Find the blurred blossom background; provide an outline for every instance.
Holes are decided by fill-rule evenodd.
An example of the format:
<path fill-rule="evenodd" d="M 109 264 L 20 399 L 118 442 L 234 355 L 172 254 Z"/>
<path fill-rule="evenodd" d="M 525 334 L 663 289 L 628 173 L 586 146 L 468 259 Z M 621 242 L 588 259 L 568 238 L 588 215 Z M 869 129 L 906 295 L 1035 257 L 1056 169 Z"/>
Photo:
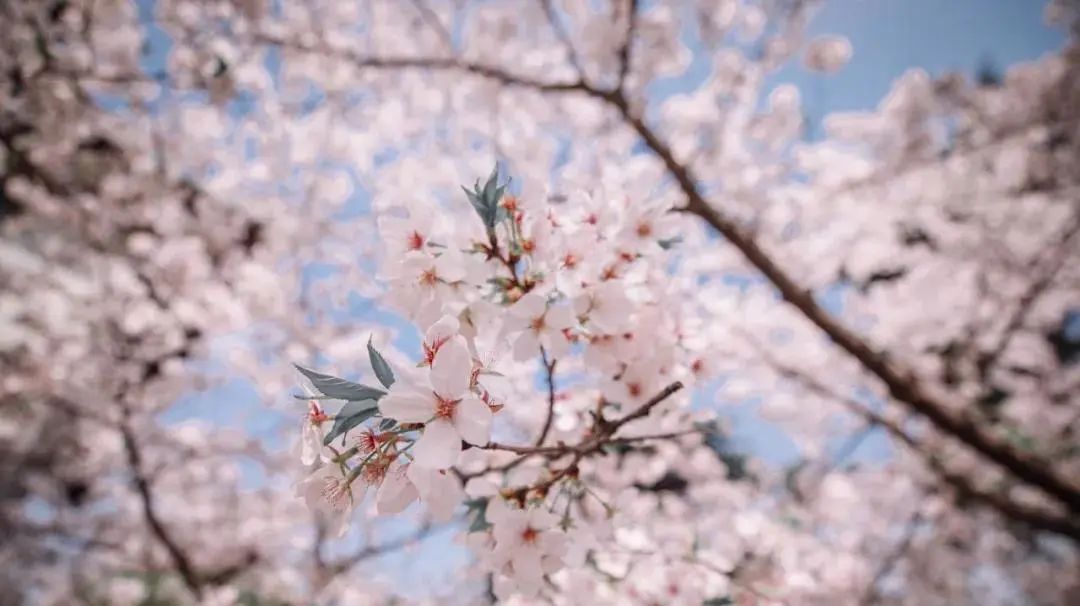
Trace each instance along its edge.
<path fill-rule="evenodd" d="M 673 448 L 619 469 L 638 494 L 616 539 L 624 551 L 552 582 L 543 595 L 517 604 L 1080 604 L 1080 3 L 1070 0 L 399 0 L 6 0 L 0 11 L 0 604 L 486 604 L 493 596 L 460 540 L 461 521 L 433 525 L 419 506 L 388 520 L 359 505 L 349 535 L 336 540 L 292 492 L 305 471 L 295 451 L 305 410 L 292 362 L 353 378 L 370 377 L 366 346 L 370 337 L 394 367 L 415 367 L 421 334 L 387 298 L 375 218 L 406 202 L 434 201 L 458 221 L 476 221 L 461 190 L 499 167 L 521 200 L 559 200 L 604 188 L 686 209 L 670 281 L 688 293 L 686 327 L 700 346 L 689 406 L 718 417 L 723 430 L 705 443 L 725 473 L 704 483 Z M 671 537 L 724 554 L 728 590 L 690 597 L 677 591 L 691 580 Z M 527 434 L 542 421 L 524 399 L 502 435 Z M 520 371 L 544 402 L 535 365 Z"/>

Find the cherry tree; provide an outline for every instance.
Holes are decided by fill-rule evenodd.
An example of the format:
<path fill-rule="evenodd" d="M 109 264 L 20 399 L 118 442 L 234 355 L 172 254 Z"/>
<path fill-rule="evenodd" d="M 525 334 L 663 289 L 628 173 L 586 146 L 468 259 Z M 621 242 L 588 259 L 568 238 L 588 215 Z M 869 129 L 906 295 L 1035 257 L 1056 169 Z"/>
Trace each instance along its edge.
<path fill-rule="evenodd" d="M 447 533 L 466 548 L 453 599 L 532 603 L 1062 603 L 1074 596 L 1080 502 L 1076 346 L 1080 217 L 1075 173 L 1080 96 L 1076 45 L 982 83 L 909 71 L 872 112 L 827 116 L 822 139 L 808 140 L 798 89 L 769 79 L 791 60 L 826 74 L 840 70 L 855 50 L 840 37 L 805 39 L 812 2 L 692 2 L 300 3 L 158 1 L 151 6 L 89 1 L 10 3 L 3 7 L 2 218 L 0 321 L 5 484 L 2 518 L 5 595 L 41 603 L 170 601 L 212 603 L 381 603 L 410 589 L 369 580 L 380 555 Z M 272 421 L 272 439 L 209 420 L 169 420 L 180 398 L 240 375 L 265 401 L 251 416 Z M 735 448 L 722 413 L 750 402 L 790 437 L 800 456 L 791 466 L 771 465 Z M 685 93 L 657 95 L 652 85 L 682 73 L 696 56 L 709 65 L 706 81 Z M 852 455 L 868 437 L 891 445 L 884 462 Z M 1047 15 L 1075 30 L 1075 5 L 1055 1 Z M 386 534 L 402 518 L 415 527 Z M 378 314 L 354 314 L 358 300 Z"/>

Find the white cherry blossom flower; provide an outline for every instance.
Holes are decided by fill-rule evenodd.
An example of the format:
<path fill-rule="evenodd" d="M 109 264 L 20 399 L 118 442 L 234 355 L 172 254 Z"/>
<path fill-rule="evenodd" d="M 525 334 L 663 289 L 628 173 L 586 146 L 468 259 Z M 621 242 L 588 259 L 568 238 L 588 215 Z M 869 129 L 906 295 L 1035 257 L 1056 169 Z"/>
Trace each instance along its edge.
<path fill-rule="evenodd" d="M 460 452 L 462 439 L 474 445 L 484 445 L 490 440 L 491 409 L 469 390 L 472 379 L 473 362 L 464 338 L 456 334 L 441 346 L 430 367 L 427 381 L 418 383 L 401 380 L 395 383 L 388 394 L 379 401 L 379 408 L 383 415 L 403 423 L 424 423 L 423 433 L 417 441 L 413 453 L 417 465 L 443 470 L 455 463 Z"/>
<path fill-rule="evenodd" d="M 304 500 L 309 509 L 323 515 L 327 518 L 331 535 L 341 537 L 348 531 L 350 517 L 356 502 L 362 500 L 366 485 L 354 483 L 351 487 L 336 465 L 324 465 L 295 485 L 296 495 Z M 354 486 L 359 490 L 359 494 L 354 494 Z"/>
<path fill-rule="evenodd" d="M 464 499 L 465 494 L 457 475 L 451 470 L 438 469 L 427 467 L 415 463 L 408 466 L 406 472 L 407 478 L 414 486 L 420 498 L 436 521 L 447 521 L 452 517 L 456 509 Z"/>
<path fill-rule="evenodd" d="M 518 589 L 526 595 L 535 594 L 542 584 L 544 575 L 556 572 L 563 567 L 563 557 L 567 551 L 566 535 L 557 527 L 560 518 L 541 506 L 525 509 L 514 508 L 500 498 L 491 498 L 486 511 L 487 520 L 493 525 L 492 531 L 495 541 L 494 558 L 503 572 L 514 579 Z"/>
<path fill-rule="evenodd" d="M 381 515 L 389 515 L 401 512 L 418 497 L 418 492 L 412 481 L 406 476 L 410 466 L 396 464 L 390 466 L 385 475 L 376 495 L 376 510 Z"/>
<path fill-rule="evenodd" d="M 544 347 L 548 354 L 557 358 L 566 354 L 570 350 L 566 332 L 576 324 L 573 313 L 569 307 L 560 305 L 549 305 L 544 297 L 534 292 L 526 294 L 509 309 L 505 327 L 506 331 L 518 333 L 513 346 L 514 356 L 517 361 L 526 360 L 538 354 L 540 347 Z"/>
<path fill-rule="evenodd" d="M 609 281 L 595 285 L 574 298 L 573 304 L 575 313 L 580 317 L 587 318 L 586 327 L 591 331 L 601 334 L 612 334 L 621 333 L 629 323 L 634 306 L 626 294 L 626 285 L 617 282 Z"/>

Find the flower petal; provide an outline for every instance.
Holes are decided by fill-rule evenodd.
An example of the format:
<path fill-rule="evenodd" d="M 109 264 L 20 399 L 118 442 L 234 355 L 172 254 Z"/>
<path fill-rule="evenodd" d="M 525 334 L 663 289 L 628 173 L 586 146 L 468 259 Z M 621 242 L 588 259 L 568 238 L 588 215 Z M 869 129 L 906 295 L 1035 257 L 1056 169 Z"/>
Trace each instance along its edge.
<path fill-rule="evenodd" d="M 458 319 L 451 315 L 444 315 L 435 323 L 431 325 L 425 333 L 424 342 L 429 345 L 441 340 L 448 338 L 458 333 L 460 325 Z"/>
<path fill-rule="evenodd" d="M 562 331 L 551 329 L 550 328 L 545 330 L 542 336 L 542 341 L 545 345 L 550 355 L 556 358 L 562 357 L 566 355 L 570 352 L 570 345 L 565 335 Z"/>
<path fill-rule="evenodd" d="M 548 327 L 552 329 L 560 330 L 573 327 L 576 323 L 573 311 L 570 307 L 563 305 L 555 306 L 549 309 L 545 317 L 545 322 Z"/>
<path fill-rule="evenodd" d="M 419 389 L 414 386 L 409 386 L 399 389 L 391 389 L 389 393 L 380 400 L 378 405 L 381 413 L 384 417 L 392 418 L 404 423 L 415 423 L 426 422 L 434 416 L 436 402 L 433 394 Z"/>
<path fill-rule="evenodd" d="M 479 446 L 487 444 L 490 439 L 490 434 L 492 419 L 491 409 L 476 397 L 469 395 L 458 404 L 454 412 L 453 423 L 463 439 L 471 444 Z"/>
<path fill-rule="evenodd" d="M 415 485 L 420 496 L 436 521 L 446 521 L 452 517 L 455 510 L 464 498 L 464 494 L 457 476 L 451 472 L 426 468 L 414 464 L 409 466 L 407 473 L 408 478 Z"/>
<path fill-rule="evenodd" d="M 546 308 L 546 299 L 535 292 L 531 292 L 522 296 L 509 310 L 510 314 L 519 318 L 526 318 L 530 320 L 534 319 L 543 315 Z"/>
<path fill-rule="evenodd" d="M 523 361 L 528 360 L 537 355 L 539 348 L 539 342 L 536 333 L 530 330 L 525 330 L 519 334 L 514 343 L 513 347 L 514 359 L 517 361 Z"/>
<path fill-rule="evenodd" d="M 406 473 L 407 469 L 405 466 L 398 466 L 388 470 L 384 479 L 378 490 L 376 498 L 376 508 L 379 515 L 384 515 L 400 513 L 411 503 L 417 499 L 418 495 L 417 489 L 407 477 Z"/>
<path fill-rule="evenodd" d="M 472 367 L 472 358 L 464 337 L 455 336 L 440 348 L 431 366 L 430 373 L 431 383 L 436 393 L 443 398 L 452 399 L 460 398 L 468 388 L 471 377 Z"/>
<path fill-rule="evenodd" d="M 445 469 L 455 464 L 461 451 L 461 438 L 456 428 L 448 421 L 444 419 L 438 419 L 426 425 L 414 448 L 415 464 L 432 469 Z"/>

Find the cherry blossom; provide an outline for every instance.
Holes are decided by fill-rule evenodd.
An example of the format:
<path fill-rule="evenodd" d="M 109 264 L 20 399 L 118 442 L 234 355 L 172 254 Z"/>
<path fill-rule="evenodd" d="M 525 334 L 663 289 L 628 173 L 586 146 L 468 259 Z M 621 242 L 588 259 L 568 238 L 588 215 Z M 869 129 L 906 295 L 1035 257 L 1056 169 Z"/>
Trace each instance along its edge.
<path fill-rule="evenodd" d="M 517 334 L 513 342 L 513 350 L 515 359 L 520 361 L 534 357 L 542 347 L 556 357 L 564 356 L 569 350 L 568 331 L 576 325 L 572 311 L 567 305 L 552 305 L 542 296 L 536 293 L 530 292 L 521 297 L 509 310 L 505 326 L 506 331 Z"/>
<path fill-rule="evenodd" d="M 353 509 L 357 501 L 362 500 L 365 487 L 364 483 L 350 484 L 335 465 L 324 465 L 296 485 L 296 495 L 301 497 L 312 511 L 319 512 L 327 517 L 330 531 L 334 536 L 343 536 L 348 530 Z"/>
<path fill-rule="evenodd" d="M 456 335 L 442 344 L 430 366 L 427 381 L 418 384 L 396 383 L 379 405 L 383 414 L 404 423 L 424 423 L 424 428 L 414 450 L 417 465 L 438 469 L 444 469 L 454 464 L 461 449 L 462 440 L 475 445 L 487 444 L 490 436 L 491 412 L 487 405 L 469 391 L 473 367 L 472 358 L 464 338 Z"/>
<path fill-rule="evenodd" d="M 513 579 L 515 589 L 526 595 L 533 595 L 538 591 L 544 575 L 553 573 L 562 568 L 567 543 L 565 535 L 557 527 L 558 517 L 543 507 L 520 509 L 511 507 L 503 500 L 494 497 L 489 503 L 486 513 L 488 520 L 493 524 L 492 533 L 495 540 L 493 558 L 497 571 Z"/>

